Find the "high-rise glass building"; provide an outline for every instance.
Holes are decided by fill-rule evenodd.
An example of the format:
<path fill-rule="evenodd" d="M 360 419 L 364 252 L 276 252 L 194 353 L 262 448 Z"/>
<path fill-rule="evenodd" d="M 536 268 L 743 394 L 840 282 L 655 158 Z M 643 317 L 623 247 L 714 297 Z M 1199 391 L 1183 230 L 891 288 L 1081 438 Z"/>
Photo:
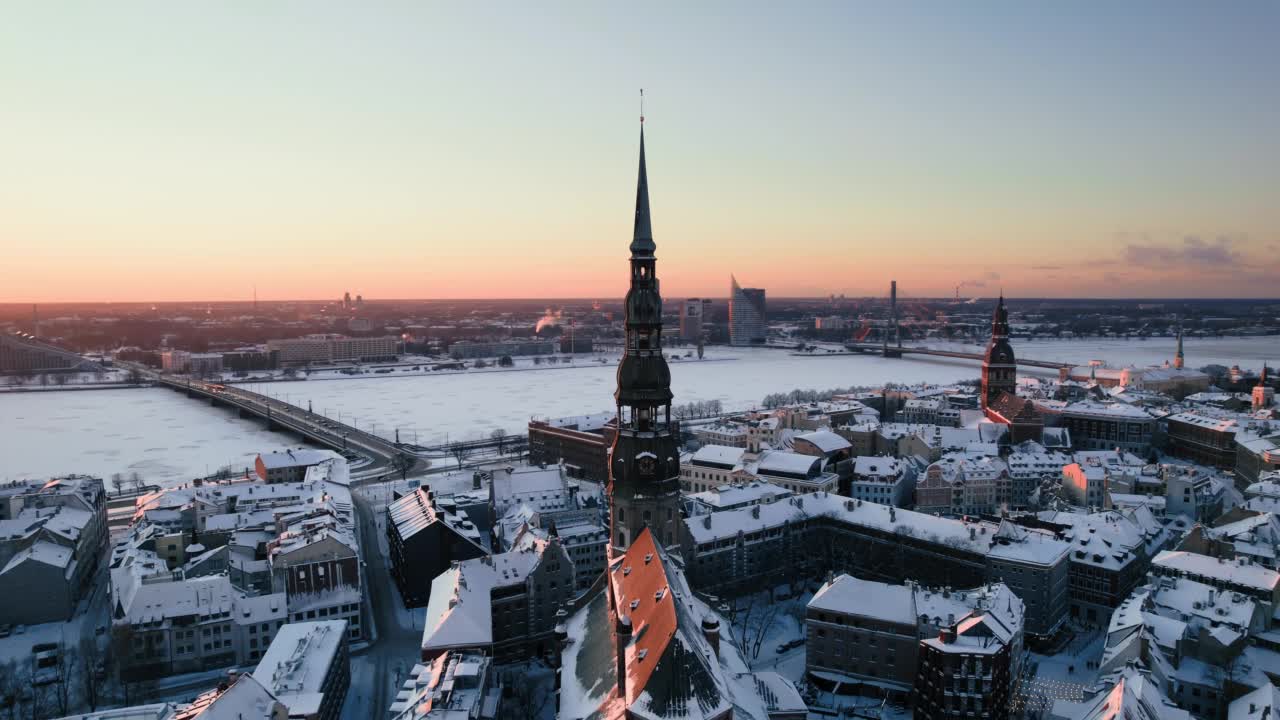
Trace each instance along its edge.
<path fill-rule="evenodd" d="M 764 344 L 766 337 L 766 307 L 765 290 L 757 288 L 742 288 L 731 274 L 729 312 L 730 344 L 736 346 L 743 346 Z"/>

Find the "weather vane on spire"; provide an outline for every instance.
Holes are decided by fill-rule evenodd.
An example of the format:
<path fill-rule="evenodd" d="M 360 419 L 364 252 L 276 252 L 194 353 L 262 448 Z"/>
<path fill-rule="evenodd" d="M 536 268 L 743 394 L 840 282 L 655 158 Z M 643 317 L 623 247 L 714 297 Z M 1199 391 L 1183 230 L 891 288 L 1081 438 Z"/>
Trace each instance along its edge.
<path fill-rule="evenodd" d="M 643 87 L 640 90 L 640 109 L 641 111 L 640 116 L 640 121 L 642 125 L 644 121 L 644 100 Z"/>

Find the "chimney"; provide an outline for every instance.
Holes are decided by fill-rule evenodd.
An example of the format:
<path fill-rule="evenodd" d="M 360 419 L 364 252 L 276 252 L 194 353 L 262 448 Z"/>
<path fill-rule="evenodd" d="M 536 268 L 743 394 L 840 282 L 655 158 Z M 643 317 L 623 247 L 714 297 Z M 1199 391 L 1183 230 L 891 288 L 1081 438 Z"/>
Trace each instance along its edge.
<path fill-rule="evenodd" d="M 618 697 L 624 701 L 627 697 L 627 677 L 626 654 L 627 648 L 631 641 L 632 625 L 630 617 L 619 610 L 616 618 L 615 629 L 616 648 L 617 686 Z"/>
<path fill-rule="evenodd" d="M 482 485 L 482 477 L 480 472 L 476 471 L 473 474 L 472 482 L 473 490 L 477 490 L 481 489 Z"/>
<path fill-rule="evenodd" d="M 567 629 L 567 622 L 569 614 L 566 608 L 562 607 L 556 612 L 556 624 L 554 628 L 554 634 L 555 642 L 551 653 L 550 662 L 552 667 L 557 670 L 557 677 L 561 662 L 561 656 L 569 643 L 569 639 Z"/>
<path fill-rule="evenodd" d="M 702 619 L 702 631 L 704 636 L 718 659 L 719 656 L 720 638 L 720 624 L 718 619 L 713 615 L 709 613 Z"/>
<path fill-rule="evenodd" d="M 889 508 L 889 518 L 890 522 L 896 522 L 896 514 L 894 506 L 890 505 Z"/>

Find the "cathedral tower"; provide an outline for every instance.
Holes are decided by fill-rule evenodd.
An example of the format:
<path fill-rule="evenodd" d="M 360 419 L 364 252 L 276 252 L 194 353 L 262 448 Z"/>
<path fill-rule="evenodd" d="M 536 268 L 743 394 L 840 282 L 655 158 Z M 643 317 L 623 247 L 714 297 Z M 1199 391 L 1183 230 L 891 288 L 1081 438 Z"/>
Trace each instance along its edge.
<path fill-rule="evenodd" d="M 1016 396 L 1017 383 L 1016 379 L 1017 371 L 1015 356 L 1008 339 L 1009 335 L 1008 313 L 1001 294 L 993 316 L 992 336 L 987 346 L 982 368 L 981 408 L 985 410 L 1005 392 Z"/>
<path fill-rule="evenodd" d="M 662 302 L 655 270 L 655 250 L 650 221 L 643 129 L 642 124 L 634 231 L 630 249 L 630 286 L 625 299 L 625 347 L 617 372 L 616 399 L 618 430 L 609 458 L 609 489 L 611 540 L 614 551 L 625 550 L 646 526 L 663 547 L 679 543 L 680 511 L 678 432 L 671 419 L 670 372 L 661 348 Z"/>
<path fill-rule="evenodd" d="M 1252 390 L 1252 410 L 1255 411 L 1263 410 L 1270 407 L 1274 403 L 1275 391 L 1268 383 L 1268 368 L 1264 360 L 1258 384 Z"/>

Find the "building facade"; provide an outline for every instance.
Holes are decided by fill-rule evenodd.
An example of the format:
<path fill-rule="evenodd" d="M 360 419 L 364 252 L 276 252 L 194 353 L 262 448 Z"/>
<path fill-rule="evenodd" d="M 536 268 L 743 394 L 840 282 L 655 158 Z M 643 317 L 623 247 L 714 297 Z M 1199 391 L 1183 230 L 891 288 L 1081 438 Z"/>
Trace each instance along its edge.
<path fill-rule="evenodd" d="M 702 336 L 702 327 L 710 313 L 711 299 L 689 298 L 681 303 L 680 320 L 680 339 L 686 342 L 697 342 Z"/>
<path fill-rule="evenodd" d="M 268 351 L 276 354 L 279 365 L 283 367 L 294 367 L 311 364 L 323 364 L 339 362 L 374 362 L 395 360 L 400 348 L 400 339 L 394 336 L 370 337 L 350 337 L 331 334 L 308 335 L 301 338 L 269 340 L 267 344 Z"/>
<path fill-rule="evenodd" d="M 762 345 L 766 340 L 767 318 L 765 290 L 757 288 L 741 288 L 735 277 L 731 277 L 729 308 L 730 344 L 736 346 Z"/>
<path fill-rule="evenodd" d="M 616 433 L 616 415 L 604 414 L 550 419 L 532 419 L 528 425 L 528 445 L 529 461 L 534 464 L 564 464 L 566 472 L 572 477 L 603 483 L 608 481 L 608 453 Z"/>
<path fill-rule="evenodd" d="M 428 488 L 419 488 L 387 506 L 387 532 L 392 566 L 391 571 L 407 607 L 421 607 L 427 604 L 433 580 L 456 562 L 484 556 L 488 551 L 482 543 L 481 533 L 469 519 L 441 505 Z"/>

